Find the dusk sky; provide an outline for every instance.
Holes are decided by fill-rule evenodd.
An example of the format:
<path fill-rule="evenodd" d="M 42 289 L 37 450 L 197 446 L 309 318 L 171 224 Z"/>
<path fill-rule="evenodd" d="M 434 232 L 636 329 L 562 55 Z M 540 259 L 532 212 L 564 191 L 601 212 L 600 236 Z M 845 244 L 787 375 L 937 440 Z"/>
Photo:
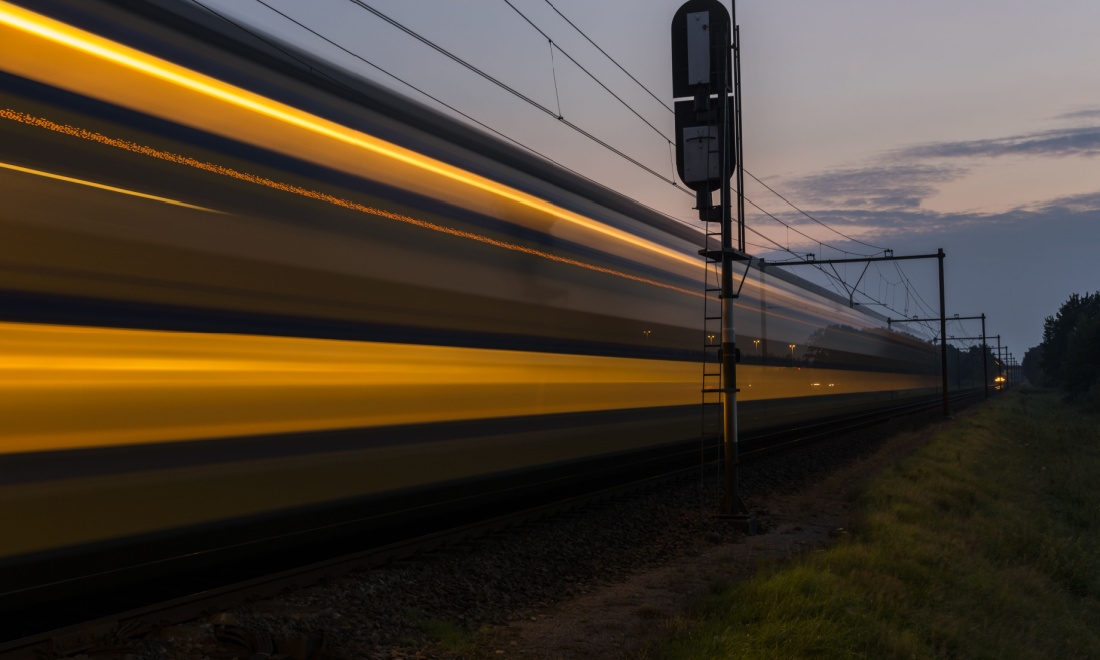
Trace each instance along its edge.
<path fill-rule="evenodd" d="M 947 252 L 947 314 L 988 315 L 988 333 L 1001 336 L 1017 359 L 1041 340 L 1042 322 L 1072 293 L 1100 290 L 1100 3 L 1095 1 L 947 0 L 901 3 L 866 0 L 740 2 L 746 170 L 816 219 L 875 248 L 851 241 L 804 216 L 748 176 L 745 194 L 760 207 L 813 238 L 807 240 L 751 207 L 747 216 L 749 252 L 772 260 L 791 258 L 769 241 L 825 259 L 891 249 L 898 255 Z M 556 8 L 666 104 L 671 104 L 669 24 L 680 3 L 644 0 L 486 0 L 440 1 L 362 0 L 370 6 L 484 71 L 665 177 L 672 176 L 668 140 L 674 131 L 672 114 L 618 68 L 555 12 Z M 553 117 L 488 82 L 349 0 L 200 0 L 204 4 L 451 115 L 446 108 L 291 22 L 295 20 L 366 60 L 543 155 L 676 218 L 693 223 L 693 198 L 574 132 Z M 934 260 L 871 266 L 860 289 L 905 314 L 927 316 L 938 307 Z M 578 61 L 650 123 L 651 128 L 585 74 L 565 54 Z M 979 323 L 948 326 L 950 336 L 978 335 Z M 862 267 L 849 266 L 839 271 L 854 284 Z M 905 295 L 903 273 L 923 299 Z M 525 20 L 520 12 L 553 39 L 556 49 Z"/>

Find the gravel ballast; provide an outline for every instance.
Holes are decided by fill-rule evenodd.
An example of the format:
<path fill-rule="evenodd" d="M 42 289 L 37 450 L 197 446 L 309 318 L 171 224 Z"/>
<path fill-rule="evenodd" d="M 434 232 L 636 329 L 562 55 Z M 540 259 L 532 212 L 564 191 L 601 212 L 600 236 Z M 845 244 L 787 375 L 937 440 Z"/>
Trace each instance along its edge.
<path fill-rule="evenodd" d="M 628 654 L 661 627 L 656 623 L 686 606 L 717 581 L 735 579 L 762 561 L 779 559 L 820 545 L 845 530 L 852 485 L 918 444 L 924 435 L 910 430 L 942 416 L 933 411 L 903 418 L 846 436 L 766 457 L 741 468 L 741 492 L 760 522 L 762 534 L 750 537 L 713 515 L 717 505 L 717 476 L 712 467 L 700 479 L 682 479 L 531 521 L 459 545 L 374 568 L 359 570 L 181 625 L 162 628 L 140 640 L 121 642 L 102 649 L 113 657 L 208 658 L 319 658 L 594 657 Z"/>

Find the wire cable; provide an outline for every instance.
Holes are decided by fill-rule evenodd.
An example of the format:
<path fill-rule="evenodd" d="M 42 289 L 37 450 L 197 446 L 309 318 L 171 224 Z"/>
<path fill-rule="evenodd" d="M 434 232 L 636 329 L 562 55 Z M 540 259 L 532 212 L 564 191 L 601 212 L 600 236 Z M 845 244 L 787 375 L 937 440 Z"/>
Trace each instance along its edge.
<path fill-rule="evenodd" d="M 556 13 L 585 39 L 618 68 L 643 90 L 656 100 L 670 112 L 674 112 L 673 108 L 671 107 L 654 94 L 647 86 L 642 83 L 601 47 L 582 30 L 572 21 L 556 8 L 550 0 L 544 0 L 551 8 Z M 793 203 L 786 197 L 767 184 L 765 183 L 750 171 L 745 168 L 742 168 L 743 171 L 758 183 L 764 187 L 801 214 L 819 225 L 850 241 L 885 252 L 886 248 L 868 243 L 850 236 L 819 220 Z M 658 131 L 659 134 L 671 143 L 671 140 Z M 538 28 L 528 20 L 529 23 L 537 30 Z M 504 1 L 515 9 L 508 0 Z M 539 29 L 540 34 L 546 35 Z M 600 85 L 607 89 L 601 82 Z M 775 220 L 774 216 L 770 216 Z M 587 70 L 584 72 L 588 73 Z"/>
<path fill-rule="evenodd" d="M 609 60 L 634 82 L 651 96 L 655 100 L 671 112 L 674 110 L 622 66 L 617 61 L 586 34 L 559 10 L 548 0 L 544 0 L 551 8 L 556 13 L 593 46 L 603 54 Z"/>
<path fill-rule="evenodd" d="M 618 149 L 560 116 L 551 109 L 528 97 L 508 85 L 407 27 L 361 0 L 347 0 L 365 10 L 481 77 L 555 119 L 587 138 L 648 173 L 689 195 L 695 194 L 680 186 L 675 180 L 668 178 Z"/>
<path fill-rule="evenodd" d="M 451 59 L 547 114 L 554 117 L 573 130 L 654 176 L 672 185 L 686 194 L 694 196 L 694 193 L 678 185 L 673 179 L 667 178 L 652 169 L 581 128 L 533 100 L 467 62 L 371 7 L 360 0 L 348 0 L 354 4 L 364 9 Z M 606 189 L 603 185 L 568 168 L 550 158 L 491 127 L 397 76 L 312 29 L 302 23 L 273 7 L 263 0 L 255 0 L 260 4 L 336 48 L 368 65 L 387 76 L 403 84 L 479 126 L 504 139 L 523 148 L 556 165 Z M 744 199 L 760 212 L 788 229 L 809 240 L 817 242 L 821 245 L 845 254 L 860 254 L 847 251 L 817 240 L 785 222 L 773 215 L 749 198 Z M 196 4 L 215 15 L 260 39 L 308 67 L 315 73 L 319 73 L 312 69 L 307 63 L 286 50 L 254 33 L 196 0 L 191 0 Z M 790 254 L 797 259 L 805 261 L 799 255 L 751 227 L 746 227 L 756 235 L 773 244 L 780 250 Z M 503 0 L 541 34 L 547 38 L 553 49 L 555 45 L 552 40 L 512 5 L 508 0 Z M 841 281 L 819 267 L 814 267 L 825 276 L 832 287 L 834 280 Z M 672 220 L 690 226 L 694 226 L 693 224 L 662 212 L 651 209 Z M 560 48 L 557 49 L 595 80 L 595 77 Z M 749 175 L 778 196 L 783 197 L 751 174 Z M 602 87 L 622 103 L 627 104 L 600 82 Z M 851 238 L 839 232 L 835 232 L 849 239 L 871 247 L 877 247 Z M 885 305 L 862 291 L 858 293 L 877 303 Z M 752 244 L 755 248 L 764 249 L 770 249 L 762 245 Z M 802 211 L 785 199 L 796 210 Z M 818 221 L 823 227 L 831 228 Z M 334 80 L 330 76 L 326 76 L 329 80 Z M 641 205 L 647 208 L 652 208 L 645 205 Z"/>
<path fill-rule="evenodd" d="M 583 136 L 662 181 L 671 185 L 687 195 L 694 196 L 693 192 L 681 186 L 673 179 L 665 176 L 568 120 L 548 108 L 524 95 L 508 85 L 454 54 L 361 0 L 347 0 L 365 10 L 469 70 L 557 120 Z M 841 249 L 830 244 L 819 241 L 768 212 L 746 196 L 745 200 L 768 217 L 807 239 L 821 244 L 843 254 L 868 255 Z M 637 116 L 666 141 L 672 143 L 662 132 L 645 119 L 567 53 L 558 47 L 559 51 L 573 62 L 610 94 Z M 503 0 L 509 6 L 555 47 L 552 39 L 513 5 L 509 0 Z M 850 238 L 822 223 L 827 228 L 845 237 Z"/>
<path fill-rule="evenodd" d="M 886 248 L 868 243 L 847 235 L 817 219 L 791 202 L 783 195 L 778 192 L 762 181 L 746 169 L 745 173 L 758 183 L 763 186 L 790 206 L 804 216 L 821 226 L 853 242 L 882 251 L 886 251 Z"/>
<path fill-rule="evenodd" d="M 502 0 L 536 31 L 550 42 L 552 48 L 561 53 L 623 106 L 665 140 L 671 142 L 669 138 L 659 129 L 646 119 L 629 104 L 616 94 L 599 79 L 567 52 L 554 42 L 552 38 L 517 8 L 508 0 Z"/>
<path fill-rule="evenodd" d="M 328 38 L 261 0 L 255 1 L 336 48 L 359 60 L 383 74 L 417 92 L 473 123 L 507 141 L 592 184 L 610 192 L 621 193 L 571 168 L 501 132 L 436 97 Z M 269 40 L 260 33 L 251 30 L 198 0 L 191 0 L 192 3 L 282 53 L 305 67 L 313 74 L 321 77 L 350 91 L 358 91 L 343 82 L 327 74 L 312 67 L 308 61 L 304 60 L 274 41 Z M 693 228 L 698 228 L 695 224 L 676 217 L 629 197 L 627 198 L 640 206 L 665 218 Z"/>

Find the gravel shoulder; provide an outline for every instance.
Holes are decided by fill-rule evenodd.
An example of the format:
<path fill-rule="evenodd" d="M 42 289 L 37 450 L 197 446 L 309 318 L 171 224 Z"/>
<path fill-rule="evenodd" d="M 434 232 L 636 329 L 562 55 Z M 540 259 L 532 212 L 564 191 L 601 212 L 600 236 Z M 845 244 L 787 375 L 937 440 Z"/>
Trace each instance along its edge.
<path fill-rule="evenodd" d="M 932 412 L 883 423 L 863 431 L 757 460 L 742 470 L 741 490 L 765 532 L 751 537 L 711 514 L 716 508 L 716 475 L 675 482 L 536 520 L 452 547 L 378 567 L 359 570 L 181 625 L 167 626 L 139 640 L 120 640 L 101 646 L 102 657 L 308 659 L 363 658 L 611 658 L 636 656 L 646 642 L 665 633 L 667 621 L 689 608 L 711 590 L 752 574 L 759 566 L 816 550 L 851 527 L 856 518 L 853 504 L 863 482 L 930 439 L 941 413 Z"/>

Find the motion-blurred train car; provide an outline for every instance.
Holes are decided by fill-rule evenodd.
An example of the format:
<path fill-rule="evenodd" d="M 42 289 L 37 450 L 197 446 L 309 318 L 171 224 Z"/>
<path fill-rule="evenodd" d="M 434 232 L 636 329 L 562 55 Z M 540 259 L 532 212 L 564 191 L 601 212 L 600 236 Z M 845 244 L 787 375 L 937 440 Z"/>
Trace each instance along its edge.
<path fill-rule="evenodd" d="M 185 2 L 0 1 L 0 530 L 0 571 L 97 551 L 105 561 L 151 543 L 176 543 L 182 531 L 223 543 L 255 522 L 291 513 L 288 530 L 338 523 L 337 508 L 355 505 L 358 517 L 476 496 L 483 491 L 556 479 L 582 466 L 615 463 L 699 438 L 704 273 L 698 232 L 572 173 L 282 44 L 262 39 Z M 885 320 L 793 276 L 752 263 L 738 305 L 742 428 L 751 430 L 856 410 L 937 391 L 936 362 L 926 343 L 882 328 Z"/>

